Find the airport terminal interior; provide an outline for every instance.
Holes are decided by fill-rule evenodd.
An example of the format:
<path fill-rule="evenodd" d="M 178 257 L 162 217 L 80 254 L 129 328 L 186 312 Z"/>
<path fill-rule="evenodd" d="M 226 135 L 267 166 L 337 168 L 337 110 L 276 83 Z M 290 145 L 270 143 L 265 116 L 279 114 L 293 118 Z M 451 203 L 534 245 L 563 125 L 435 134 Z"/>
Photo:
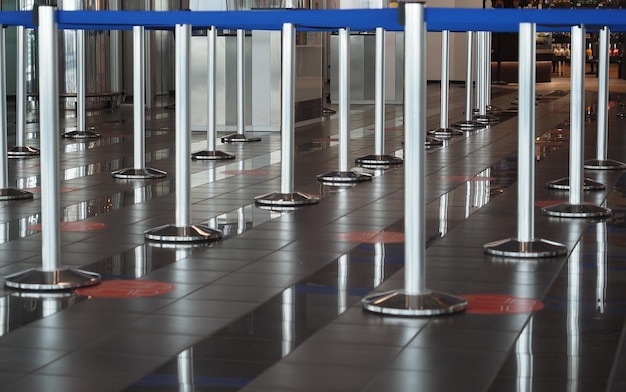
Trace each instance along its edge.
<path fill-rule="evenodd" d="M 549 65 L 548 80 L 536 83 L 534 159 L 534 236 L 565 245 L 566 253 L 550 257 L 511 257 L 486 253 L 483 245 L 517 236 L 519 228 L 518 193 L 518 153 L 519 116 L 518 83 L 496 80 L 490 87 L 490 105 L 497 120 L 479 128 L 465 130 L 423 146 L 425 205 L 419 218 L 424 224 L 425 253 L 421 273 L 427 289 L 467 299 L 467 309 L 450 313 L 407 317 L 370 312 L 361 305 L 365 296 L 405 287 L 405 233 L 407 210 L 416 206 L 405 196 L 405 186 L 416 173 L 407 173 L 404 166 L 406 131 L 404 105 L 391 99 L 384 108 L 384 152 L 397 159 L 393 165 L 356 165 L 355 159 L 373 154 L 376 148 L 375 105 L 370 95 L 352 99 L 345 120 L 331 84 L 318 91 L 329 93 L 313 111 L 302 103 L 293 141 L 293 183 L 295 190 L 320 200 L 316 203 L 287 208 L 258 205 L 254 197 L 282 190 L 282 134 L 270 125 L 260 130 L 249 124 L 244 131 L 249 141 L 229 141 L 233 128 L 219 127 L 216 149 L 234 156 L 229 159 L 189 159 L 189 200 L 181 200 L 177 153 L 176 92 L 150 95 L 145 113 L 144 168 L 166 174 L 152 178 L 118 178 L 111 174 L 137 163 L 133 95 L 90 94 L 84 127 L 97 135 L 58 138 L 59 256 L 62 269 L 77 269 L 101 276 L 100 283 L 69 290 L 33 290 L 0 286 L 0 392 L 53 392 L 244 391 L 248 392 L 515 391 L 625 391 L 626 382 L 626 163 L 614 169 L 584 169 L 584 184 L 600 184 L 583 191 L 583 201 L 606 209 L 602 217 L 549 216 L 543 209 L 570 201 L 569 190 L 546 186 L 570 175 L 571 70 L 564 58 Z M 45 225 L 42 210 L 47 190 L 41 174 L 46 167 L 36 150 L 42 150 L 37 96 L 29 95 L 24 119 L 19 116 L 17 97 L 9 93 L 6 114 L 9 151 L 21 142 L 29 148 L 8 157 L 9 186 L 32 194 L 32 198 L 0 201 L 0 278 L 42 267 Z M 608 107 L 598 107 L 599 74 L 590 60 L 584 73 L 584 160 L 597 158 L 599 110 L 608 112 L 607 157 L 619 164 L 626 161 L 626 84 L 618 60 L 609 64 Z M 188 201 L 191 223 L 222 234 L 217 240 L 180 242 L 147 238 L 146 231 L 180 222 L 180 205 Z M 319 182 L 318 175 L 338 170 L 341 151 L 340 128 L 342 120 L 349 124 L 349 171 L 366 180 L 351 182 Z M 429 130 L 441 126 L 441 82 L 431 79 L 426 85 L 426 125 Z M 465 119 L 466 87 L 462 79 L 449 83 L 448 113 L 451 124 Z M 71 97 L 61 95 L 59 113 L 60 134 L 78 130 L 80 113 Z M 195 128 L 191 133 L 190 152 L 207 150 L 207 132 Z M 25 122 L 25 140 L 16 136 L 20 121 Z M 207 106 L 192 102 L 192 111 L 203 112 Z M 374 82 L 356 78 L 357 88 Z M 551 50 L 566 47 L 553 40 Z"/>

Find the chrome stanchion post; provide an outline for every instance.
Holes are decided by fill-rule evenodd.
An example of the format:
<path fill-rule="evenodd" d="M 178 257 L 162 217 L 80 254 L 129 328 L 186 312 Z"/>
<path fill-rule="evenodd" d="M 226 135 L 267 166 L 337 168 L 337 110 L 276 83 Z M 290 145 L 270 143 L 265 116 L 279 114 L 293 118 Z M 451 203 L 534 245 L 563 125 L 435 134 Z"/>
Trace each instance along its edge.
<path fill-rule="evenodd" d="M 9 158 L 25 158 L 41 154 L 40 150 L 36 148 L 25 145 L 26 133 L 26 103 L 27 99 L 26 90 L 26 79 L 25 75 L 26 69 L 26 52 L 25 48 L 26 42 L 26 28 L 23 26 L 17 26 L 17 60 L 16 89 L 16 145 L 8 150 L 8 154 Z"/>
<path fill-rule="evenodd" d="M 476 83 L 477 99 L 478 113 L 472 117 L 477 122 L 487 125 L 493 124 L 500 121 L 497 117 L 487 114 L 487 104 L 488 86 L 489 84 L 487 67 L 489 64 L 489 60 L 487 44 L 487 31 L 479 31 L 477 34 L 477 79 Z"/>
<path fill-rule="evenodd" d="M 162 178 L 166 176 L 166 172 L 161 170 L 145 167 L 145 71 L 146 73 L 145 60 L 146 55 L 145 46 L 145 30 L 143 26 L 133 26 L 133 111 L 134 167 L 117 170 L 111 173 L 113 177 L 123 179 L 147 179 Z"/>
<path fill-rule="evenodd" d="M 455 135 L 460 135 L 464 133 L 449 126 L 449 116 L 448 112 L 449 108 L 449 44 L 450 30 L 443 30 L 441 33 L 441 75 L 440 98 L 440 127 L 430 131 L 428 133 L 437 137 L 449 138 Z"/>
<path fill-rule="evenodd" d="M 191 133 L 190 120 L 190 109 L 189 105 L 190 95 L 189 87 L 190 79 L 189 61 L 191 26 L 177 24 L 175 28 L 176 38 L 175 79 L 176 97 L 175 101 L 176 119 L 176 182 L 175 186 L 176 196 L 176 204 L 175 208 L 176 218 L 175 224 L 164 225 L 147 231 L 144 234 L 147 239 L 155 241 L 182 243 L 204 242 L 222 239 L 222 233 L 206 226 L 191 224 L 191 211 L 190 150 Z"/>
<path fill-rule="evenodd" d="M 321 182 L 332 183 L 351 183 L 371 180 L 372 176 L 368 174 L 355 172 L 349 170 L 349 142 L 350 120 L 350 32 L 349 28 L 340 28 L 338 32 L 339 43 L 338 90 L 339 103 L 338 107 L 339 123 L 339 169 L 326 174 L 317 175 L 317 180 Z"/>
<path fill-rule="evenodd" d="M 236 38 L 237 46 L 237 63 L 236 67 L 237 75 L 237 133 L 223 137 L 221 140 L 223 143 L 246 142 L 256 142 L 262 139 L 259 137 L 248 137 L 245 133 L 245 49 L 245 31 L 241 29 L 238 29 Z"/>
<path fill-rule="evenodd" d="M 62 134 L 62 138 L 84 139 L 99 138 L 100 134 L 93 131 L 94 127 L 86 128 L 86 90 L 85 67 L 85 31 L 81 29 L 75 31 L 76 37 L 76 77 L 77 81 L 76 88 L 76 105 L 77 125 L 75 131 L 66 132 Z"/>
<path fill-rule="evenodd" d="M 545 207 L 542 210 L 544 214 L 551 216 L 579 218 L 586 218 L 610 216 L 611 210 L 595 204 L 583 202 L 583 164 L 584 130 L 584 103 L 585 91 L 584 87 L 585 59 L 585 26 L 571 26 L 571 37 L 572 46 L 571 55 L 571 81 L 570 104 L 570 118 L 569 183 L 569 202 Z"/>
<path fill-rule="evenodd" d="M 33 193 L 12 187 L 8 187 L 8 178 L 7 134 L 7 121 L 6 82 L 5 71 L 6 67 L 5 45 L 5 33 L 4 26 L 0 25 L 0 201 L 6 200 L 29 199 L 33 199 Z"/>
<path fill-rule="evenodd" d="M 95 273 L 74 269 L 60 269 L 60 223 L 59 184 L 59 151 L 58 54 L 57 44 L 58 30 L 54 17 L 56 8 L 48 6 L 39 6 L 38 53 L 39 59 L 40 123 L 41 145 L 45 148 L 41 149 L 41 203 L 42 239 L 42 266 L 39 270 L 34 268 L 25 271 L 10 275 L 5 278 L 5 285 L 10 287 L 31 290 L 63 290 L 92 285 L 100 283 L 100 276 Z"/>
<path fill-rule="evenodd" d="M 465 119 L 461 121 L 453 123 L 452 127 L 465 131 L 473 131 L 478 129 L 485 128 L 485 125 L 472 120 L 473 107 L 472 102 L 473 69 L 473 31 L 467 31 L 467 50 L 466 69 L 465 92 Z"/>
<path fill-rule="evenodd" d="M 598 98 L 597 121 L 597 148 L 596 159 L 592 160 L 588 160 L 584 162 L 584 169 L 601 170 L 618 170 L 626 168 L 626 164 L 612 159 L 607 159 L 608 137 L 608 110 L 609 88 L 609 67 L 610 29 L 606 26 L 599 30 L 598 69 Z"/>
<path fill-rule="evenodd" d="M 517 237 L 484 244 L 484 251 L 488 254 L 509 257 L 533 258 L 566 255 L 567 249 L 564 245 L 554 242 L 535 238 L 534 233 L 535 153 L 534 147 L 535 139 L 535 118 L 536 46 L 535 41 L 536 25 L 532 23 L 521 23 L 519 29 L 519 94 L 518 131 L 518 182 Z"/>
<path fill-rule="evenodd" d="M 427 289 L 425 285 L 425 244 L 426 240 L 425 225 L 425 153 L 423 147 L 426 130 L 426 37 L 424 10 L 424 3 L 401 3 L 405 8 L 405 48 L 404 52 L 405 58 L 404 68 L 405 74 L 405 165 L 405 288 L 397 290 L 369 295 L 362 300 L 363 309 L 376 313 L 405 316 L 426 316 L 451 313 L 464 310 L 468 305 L 465 299 L 449 294 Z"/>
<path fill-rule="evenodd" d="M 385 154 L 385 137 L 384 133 L 385 115 L 385 28 L 376 28 L 376 32 L 375 79 L 375 153 L 355 159 L 356 164 L 368 168 L 386 168 L 396 166 L 402 164 L 403 160 L 395 156 Z"/>
<path fill-rule="evenodd" d="M 487 60 L 486 64 L 487 76 L 487 93 L 486 97 L 487 113 L 492 114 L 497 114 L 502 112 L 501 108 L 491 105 L 491 87 L 493 83 L 492 80 L 492 68 L 491 66 L 492 60 L 491 56 L 492 52 L 492 32 L 487 32 Z"/>
<path fill-rule="evenodd" d="M 281 86 L 282 91 L 281 134 L 281 185 L 280 192 L 266 194 L 255 197 L 256 204 L 281 209 L 319 203 L 319 197 L 294 191 L 294 155 L 295 145 L 294 141 L 295 125 L 294 107 L 295 99 L 295 26 L 290 23 L 284 23 L 282 29 L 282 63 Z"/>
<path fill-rule="evenodd" d="M 192 159 L 197 160 L 223 160 L 234 159 L 235 155 L 216 149 L 216 140 L 217 136 L 216 127 L 216 52 L 217 28 L 214 25 L 207 30 L 207 122 L 207 150 L 196 152 L 191 155 Z"/>

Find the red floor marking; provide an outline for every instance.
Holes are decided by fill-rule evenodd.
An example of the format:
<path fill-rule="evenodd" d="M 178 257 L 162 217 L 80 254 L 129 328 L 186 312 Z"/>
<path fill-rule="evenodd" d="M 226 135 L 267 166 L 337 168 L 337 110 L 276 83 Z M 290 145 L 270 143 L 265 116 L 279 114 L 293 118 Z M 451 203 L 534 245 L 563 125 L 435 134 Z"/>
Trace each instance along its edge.
<path fill-rule="evenodd" d="M 544 307 L 543 303 L 537 300 L 529 298 L 523 298 L 505 295 L 493 294 L 473 294 L 469 295 L 462 295 L 468 302 L 468 307 L 465 313 L 478 314 L 489 314 L 493 315 L 508 314 L 527 313 L 540 310 Z"/>
<path fill-rule="evenodd" d="M 338 234 L 338 239 L 345 241 L 353 242 L 358 243 L 366 243 L 370 244 L 377 243 L 404 243 L 404 233 L 396 232 L 351 232 L 349 233 L 342 233 Z"/>
<path fill-rule="evenodd" d="M 535 207 L 545 207 L 559 204 L 566 203 L 569 201 L 567 200 L 536 200 L 535 203 Z"/>
<path fill-rule="evenodd" d="M 274 172 L 267 170 L 226 170 L 221 172 L 221 173 L 231 175 L 263 175 L 274 174 Z"/>
<path fill-rule="evenodd" d="M 97 222 L 76 221 L 78 222 L 60 222 L 60 232 L 79 232 L 100 230 L 106 228 L 107 226 L 106 224 Z M 28 229 L 35 231 L 42 231 L 42 224 L 34 224 L 29 226 L 28 225 Z"/>
<path fill-rule="evenodd" d="M 71 187 L 67 187 L 61 186 L 59 189 L 61 193 L 71 192 L 79 190 L 81 188 Z M 31 192 L 32 193 L 41 193 L 41 187 L 35 187 L 31 188 L 25 188 L 25 190 L 27 190 Z"/>
<path fill-rule="evenodd" d="M 102 298 L 134 298 L 154 296 L 171 292 L 177 287 L 172 284 L 164 282 L 148 280 L 106 280 L 96 285 L 77 289 L 74 291 L 79 295 Z"/>

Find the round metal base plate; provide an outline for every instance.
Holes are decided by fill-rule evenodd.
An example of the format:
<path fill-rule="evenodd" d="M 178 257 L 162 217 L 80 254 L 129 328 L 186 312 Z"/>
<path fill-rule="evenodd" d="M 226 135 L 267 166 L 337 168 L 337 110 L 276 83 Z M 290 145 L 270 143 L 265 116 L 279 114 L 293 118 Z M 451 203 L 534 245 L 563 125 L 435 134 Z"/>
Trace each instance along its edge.
<path fill-rule="evenodd" d="M 234 159 L 236 155 L 217 150 L 209 151 L 201 151 L 191 154 L 191 158 L 194 160 L 225 160 Z"/>
<path fill-rule="evenodd" d="M 595 170 L 619 170 L 626 169 L 626 163 L 621 162 L 609 159 L 607 160 L 600 160 L 594 159 L 596 160 L 588 160 L 584 162 L 584 169 Z"/>
<path fill-rule="evenodd" d="M 261 137 L 248 137 L 244 134 L 238 133 L 236 134 L 229 135 L 221 138 L 222 143 L 229 143 L 250 142 L 256 142 L 261 141 Z"/>
<path fill-rule="evenodd" d="M 448 138 L 456 135 L 460 135 L 464 134 L 463 132 L 457 129 L 451 128 L 437 128 L 427 132 L 428 135 L 430 135 L 441 138 Z"/>
<path fill-rule="evenodd" d="M 387 167 L 398 166 L 403 164 L 403 159 L 395 156 L 389 155 L 368 155 L 356 159 L 355 163 L 361 166 L 368 168 L 381 168 Z"/>
<path fill-rule="evenodd" d="M 548 188 L 560 190 L 570 190 L 570 182 L 569 178 L 564 178 L 545 183 Z M 583 178 L 583 190 L 587 191 L 596 190 L 604 190 L 606 185 L 587 178 Z"/>
<path fill-rule="evenodd" d="M 428 316 L 453 313 L 465 310 L 468 303 L 466 299 L 446 293 L 428 290 L 420 294 L 410 295 L 405 293 L 404 290 L 395 290 L 372 295 L 363 298 L 361 302 L 363 309 L 371 312 L 389 315 L 400 316 Z"/>
<path fill-rule="evenodd" d="M 502 109 L 498 107 L 490 105 L 487 105 L 487 106 L 486 110 L 488 114 L 497 114 L 502 112 Z"/>
<path fill-rule="evenodd" d="M 64 133 L 61 136 L 64 138 L 79 139 L 87 139 L 100 138 L 101 136 L 100 134 L 90 130 L 85 130 L 83 131 L 72 131 Z"/>
<path fill-rule="evenodd" d="M 286 207 L 295 207 L 319 203 L 320 198 L 316 196 L 298 192 L 288 193 L 280 193 L 272 193 L 261 195 L 255 197 L 255 203 L 259 205 Z"/>
<path fill-rule="evenodd" d="M 317 180 L 321 182 L 328 183 L 353 183 L 357 182 L 370 181 L 373 177 L 369 174 L 363 173 L 359 173 L 352 171 L 342 172 L 344 171 L 334 171 L 329 173 L 320 175 L 317 176 Z"/>
<path fill-rule="evenodd" d="M 617 116 L 620 118 L 626 118 L 626 112 L 619 112 L 618 111 Z"/>
<path fill-rule="evenodd" d="M 33 268 L 28 270 L 10 275 L 5 277 L 5 285 L 9 287 L 30 290 L 44 290 L 48 291 L 57 290 L 65 290 L 94 285 L 100 282 L 100 275 L 96 273 L 75 269 L 64 269 L 53 271 L 45 271 Z"/>
<path fill-rule="evenodd" d="M 21 158 L 28 157 L 40 154 L 40 150 L 36 148 L 27 146 L 16 146 L 9 149 L 8 150 L 7 155 L 8 153 L 8 158 Z"/>
<path fill-rule="evenodd" d="M 430 136 L 427 135 L 425 138 L 425 145 L 426 147 L 441 146 L 444 144 L 444 141 L 440 139 Z"/>
<path fill-rule="evenodd" d="M 15 188 L 4 188 L 0 190 L 0 201 L 14 200 L 25 199 L 33 199 L 33 194 L 27 191 Z"/>
<path fill-rule="evenodd" d="M 567 254 L 568 249 L 563 244 L 543 239 L 536 239 L 532 241 L 522 241 L 512 238 L 488 243 L 483 246 L 485 253 L 492 255 L 509 257 L 526 258 L 540 258 L 561 256 Z"/>
<path fill-rule="evenodd" d="M 549 216 L 573 218 L 592 218 L 607 217 L 611 215 L 611 210 L 592 203 L 573 204 L 565 203 L 549 206 L 542 208 L 543 213 Z"/>
<path fill-rule="evenodd" d="M 500 118 L 490 115 L 478 115 L 473 117 L 474 120 L 479 123 L 484 124 L 494 124 L 500 122 Z"/>
<path fill-rule="evenodd" d="M 114 178 L 127 179 L 146 179 L 163 178 L 168 174 L 166 172 L 161 170 L 150 168 L 142 168 L 138 169 L 134 168 L 127 168 L 125 169 L 118 170 L 111 173 Z"/>
<path fill-rule="evenodd" d="M 464 120 L 451 124 L 452 128 L 458 129 L 462 131 L 473 131 L 487 127 L 485 125 L 472 120 Z"/>
<path fill-rule="evenodd" d="M 179 226 L 173 225 L 164 225 L 144 232 L 145 238 L 154 241 L 187 243 L 204 241 L 203 242 L 220 240 L 223 237 L 221 232 L 202 225 Z"/>

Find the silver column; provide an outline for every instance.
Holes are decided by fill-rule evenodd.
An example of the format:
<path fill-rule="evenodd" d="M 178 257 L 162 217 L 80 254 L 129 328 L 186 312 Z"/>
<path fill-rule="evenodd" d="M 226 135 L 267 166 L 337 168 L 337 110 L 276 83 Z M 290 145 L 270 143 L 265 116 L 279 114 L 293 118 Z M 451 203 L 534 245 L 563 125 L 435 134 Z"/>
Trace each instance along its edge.
<path fill-rule="evenodd" d="M 405 288 L 388 292 L 373 294 L 362 299 L 362 306 L 367 310 L 375 313 L 408 316 L 424 316 L 450 313 L 464 310 L 467 306 L 467 300 L 448 294 L 430 290 L 425 287 L 425 244 L 426 240 L 425 225 L 425 153 L 423 147 L 426 131 L 426 33 L 423 3 L 405 3 L 405 130 Z"/>
<path fill-rule="evenodd" d="M 176 147 L 176 181 L 175 185 L 176 197 L 175 213 L 176 217 L 175 223 L 162 226 L 144 232 L 145 238 L 155 241 L 179 243 L 188 243 L 219 240 L 223 237 L 221 232 L 204 225 L 192 225 L 191 216 L 190 146 L 191 138 L 189 97 L 190 93 L 189 89 L 190 77 L 189 57 L 191 34 L 191 26 L 177 24 L 175 28 L 176 38 L 175 79 L 176 89 L 175 109 L 176 113 Z"/>
<path fill-rule="evenodd" d="M 26 90 L 26 28 L 23 26 L 17 26 L 17 49 L 16 92 L 16 145 L 8 150 L 8 156 L 11 158 L 25 158 L 40 154 L 40 150 L 36 148 L 25 145 L 26 133 L 26 103 L 27 99 Z"/>
<path fill-rule="evenodd" d="M 452 127 L 464 131 L 472 131 L 483 128 L 486 126 L 472 119 L 473 108 L 472 101 L 473 71 L 473 62 L 474 32 L 468 30 L 467 35 L 467 47 L 466 68 L 465 91 L 465 107 L 464 120 L 452 124 Z"/>
<path fill-rule="evenodd" d="M 427 133 L 442 138 L 449 138 L 455 135 L 463 134 L 463 132 L 453 128 L 449 128 L 449 117 L 448 113 L 449 109 L 449 43 L 450 31 L 444 29 L 441 33 L 441 60 L 440 95 L 440 123 L 439 128 L 437 128 Z"/>
<path fill-rule="evenodd" d="M 123 179 L 148 179 L 161 178 L 165 177 L 167 173 L 161 170 L 145 167 L 145 100 L 146 72 L 145 61 L 146 57 L 145 44 L 146 34 L 143 26 L 133 26 L 133 33 L 133 129 L 134 167 L 122 169 L 112 172 L 112 177 Z"/>
<path fill-rule="evenodd" d="M 598 88 L 597 121 L 597 138 L 596 159 L 584 161 L 584 169 L 601 170 L 620 170 L 626 168 L 626 164 L 622 162 L 607 159 L 608 139 L 608 111 L 609 89 L 609 69 L 610 29 L 606 26 L 599 30 L 598 69 Z"/>
<path fill-rule="evenodd" d="M 282 108 L 281 119 L 281 185 L 280 192 L 266 194 L 255 197 L 255 202 L 260 205 L 278 209 L 291 208 L 302 205 L 314 204 L 319 202 L 319 197 L 294 191 L 294 160 L 295 118 L 294 114 L 295 92 L 295 26 L 290 23 L 284 23 L 282 30 L 282 45 L 281 104 Z"/>
<path fill-rule="evenodd" d="M 584 181 L 583 174 L 584 123 L 585 89 L 584 77 L 585 71 L 585 26 L 571 26 L 571 77 L 570 100 L 570 118 L 569 183 L 569 198 L 568 203 L 563 203 L 542 208 L 544 214 L 551 216 L 578 218 L 587 218 L 608 216 L 612 214 L 610 210 L 595 204 L 583 202 L 583 185 Z M 567 179 L 553 181 L 552 184 L 561 183 Z"/>
<path fill-rule="evenodd" d="M 477 34 L 477 80 L 476 84 L 478 113 L 472 117 L 477 122 L 488 125 L 499 122 L 498 118 L 487 113 L 489 88 L 490 82 L 488 79 L 488 67 L 490 67 L 490 60 L 488 44 L 488 32 L 484 31 L 479 31 Z"/>
<path fill-rule="evenodd" d="M 92 285 L 100 283 L 100 276 L 94 273 L 73 269 L 60 269 L 60 218 L 59 189 L 59 144 L 58 57 L 58 30 L 55 21 L 55 7 L 41 6 L 39 12 L 38 46 L 39 64 L 40 120 L 41 149 L 41 203 L 42 237 L 42 267 L 38 269 L 31 269 L 7 276 L 4 283 L 10 287 L 32 290 L 63 290 Z"/>
<path fill-rule="evenodd" d="M 350 32 L 349 28 L 340 28 L 338 32 L 339 46 L 338 84 L 339 90 L 338 95 L 339 105 L 338 109 L 339 123 L 339 128 L 338 169 L 329 173 L 318 175 L 316 180 L 327 183 L 351 183 L 371 180 L 371 175 L 362 173 L 359 173 L 349 170 L 349 141 L 350 119 Z"/>
<path fill-rule="evenodd" d="M 86 128 L 86 96 L 85 61 L 85 30 L 75 30 L 76 40 L 76 77 L 77 81 L 76 90 L 76 109 L 77 125 L 75 130 L 63 133 L 61 137 L 68 138 L 83 139 L 96 138 L 100 137 L 100 134 L 93 131 L 94 127 Z"/>
<path fill-rule="evenodd" d="M 519 28 L 519 75 L 518 138 L 518 180 L 517 237 L 484 244 L 484 251 L 488 254 L 499 256 L 529 258 L 548 257 L 567 254 L 567 249 L 564 245 L 554 242 L 534 238 L 535 151 L 534 147 L 535 139 L 535 120 L 536 46 L 535 42 L 536 32 L 536 24 L 522 23 Z"/>
<path fill-rule="evenodd" d="M 5 33 L 4 26 L 0 25 L 0 201 L 7 200 L 25 199 L 32 198 L 33 194 L 30 192 L 15 188 L 9 187 L 8 180 L 8 176 L 7 127 L 6 76 L 6 72 Z"/>
<path fill-rule="evenodd" d="M 385 136 L 384 132 L 385 116 L 385 28 L 376 28 L 375 83 L 375 149 L 374 154 L 361 157 L 356 159 L 356 163 L 360 166 L 368 168 L 390 168 L 402 164 L 403 160 L 395 156 L 385 154 Z"/>
<path fill-rule="evenodd" d="M 217 28 L 213 26 L 207 30 L 207 121 L 207 150 L 196 152 L 191 155 L 192 159 L 197 160 L 223 160 L 234 159 L 235 155 L 225 152 L 216 149 L 216 140 L 217 136 L 216 127 L 216 52 Z"/>
<path fill-rule="evenodd" d="M 223 137 L 221 139 L 223 143 L 246 142 L 254 142 L 262 140 L 258 137 L 247 137 L 245 133 L 245 67 L 245 52 L 244 48 L 245 38 L 245 31 L 241 29 L 237 29 L 237 62 L 236 66 L 237 74 L 237 133 Z"/>

